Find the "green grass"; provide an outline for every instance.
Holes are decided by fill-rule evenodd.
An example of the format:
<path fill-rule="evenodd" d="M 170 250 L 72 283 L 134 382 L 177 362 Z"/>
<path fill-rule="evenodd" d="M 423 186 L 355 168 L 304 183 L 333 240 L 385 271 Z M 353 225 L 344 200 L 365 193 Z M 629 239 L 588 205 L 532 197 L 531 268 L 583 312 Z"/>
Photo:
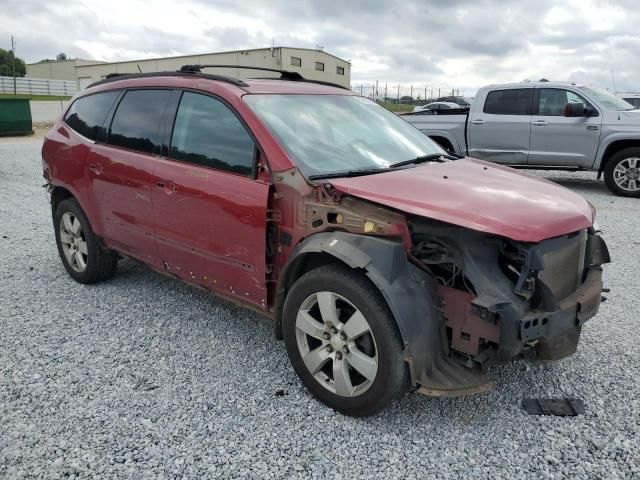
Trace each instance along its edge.
<path fill-rule="evenodd" d="M 387 102 L 379 102 L 381 106 L 385 107 L 387 109 L 392 112 L 410 112 L 414 109 L 414 105 L 406 104 L 399 104 Z"/>
<path fill-rule="evenodd" d="M 15 99 L 28 99 L 36 101 L 62 101 L 69 100 L 72 96 L 36 95 L 26 95 L 20 94 L 16 95 L 10 94 L 0 94 L 0 99 L 6 98 Z"/>

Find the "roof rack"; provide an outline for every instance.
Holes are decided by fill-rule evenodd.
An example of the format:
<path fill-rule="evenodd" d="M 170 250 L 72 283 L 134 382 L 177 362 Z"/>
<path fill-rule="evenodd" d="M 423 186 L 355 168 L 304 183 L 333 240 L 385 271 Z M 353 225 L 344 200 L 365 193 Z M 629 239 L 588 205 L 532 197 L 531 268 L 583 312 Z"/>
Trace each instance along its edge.
<path fill-rule="evenodd" d="M 202 65 L 198 64 L 192 65 L 185 65 L 180 68 L 178 72 L 187 73 L 201 73 L 203 68 L 219 68 L 242 69 L 264 71 L 280 73 L 280 80 L 284 80 L 302 82 L 318 84 L 338 88 L 350 90 L 350 89 L 341 85 L 330 82 L 307 79 L 297 72 L 273 68 L 241 65 L 207 64 Z"/>
<path fill-rule="evenodd" d="M 242 69 L 273 72 L 280 73 L 280 80 L 301 82 L 318 84 L 343 89 L 349 90 L 349 88 L 333 83 L 324 81 L 307 79 L 297 72 L 264 67 L 258 67 L 238 65 L 199 65 L 184 65 L 177 71 L 154 72 L 142 73 L 109 73 L 103 80 L 90 84 L 88 88 L 116 81 L 137 78 L 141 78 L 167 76 L 176 76 L 183 77 L 196 76 L 207 79 L 220 81 L 232 84 L 241 87 L 249 87 L 247 83 L 241 80 L 227 76 L 202 73 L 202 68 L 225 68 Z"/>
<path fill-rule="evenodd" d="M 194 76 L 207 79 L 220 81 L 232 84 L 241 87 L 248 87 L 249 85 L 244 81 L 230 77 L 219 75 L 214 75 L 197 72 L 180 72 L 167 71 L 163 72 L 133 73 L 111 73 L 106 75 L 105 79 L 90 84 L 87 88 L 127 79 L 169 76 L 180 77 L 190 77 Z"/>

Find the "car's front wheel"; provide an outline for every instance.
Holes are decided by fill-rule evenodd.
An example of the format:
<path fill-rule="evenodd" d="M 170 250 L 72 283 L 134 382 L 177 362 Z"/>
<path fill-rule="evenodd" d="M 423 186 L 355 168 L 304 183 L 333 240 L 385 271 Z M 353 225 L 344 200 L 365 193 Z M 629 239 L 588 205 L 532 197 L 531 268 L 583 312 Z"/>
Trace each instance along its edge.
<path fill-rule="evenodd" d="M 640 148 L 635 147 L 622 150 L 611 157 L 605 166 L 604 175 L 605 181 L 609 189 L 616 195 L 630 197 L 640 197 Z"/>
<path fill-rule="evenodd" d="M 80 206 L 74 199 L 69 198 L 64 200 L 58 205 L 54 214 L 54 224 L 57 246 L 63 265 L 70 276 L 80 283 L 94 283 L 108 279 L 115 273 L 118 260 L 117 253 L 104 248 L 100 243 L 99 238 L 95 235 L 87 218 Z"/>
<path fill-rule="evenodd" d="M 295 283 L 287 295 L 283 311 L 283 333 L 288 354 L 296 373 L 311 393 L 328 406 L 348 415 L 361 416 L 373 414 L 384 408 L 404 391 L 408 383 L 408 369 L 403 357 L 403 345 L 394 319 L 386 303 L 379 292 L 365 276 L 340 265 L 327 265 L 308 272 Z"/>

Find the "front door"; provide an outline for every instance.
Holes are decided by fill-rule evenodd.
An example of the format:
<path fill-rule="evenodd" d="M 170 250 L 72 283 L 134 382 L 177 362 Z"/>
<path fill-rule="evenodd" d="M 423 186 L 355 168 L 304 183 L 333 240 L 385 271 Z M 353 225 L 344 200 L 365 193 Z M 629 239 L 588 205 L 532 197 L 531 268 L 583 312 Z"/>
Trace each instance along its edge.
<path fill-rule="evenodd" d="M 468 120 L 468 146 L 469 156 L 503 164 L 510 164 L 523 165 L 527 163 L 530 138 L 531 105 L 533 88 L 516 88 L 489 91 L 484 104 L 473 107 Z"/>
<path fill-rule="evenodd" d="M 125 93 L 117 107 L 107 131 L 106 144 L 95 144 L 88 164 L 103 227 L 104 235 L 107 244 L 127 254 L 153 265 L 161 264 L 156 248 L 154 234 L 154 214 L 152 204 L 152 188 L 154 184 L 153 170 L 157 155 L 160 151 L 161 127 L 159 120 L 162 116 L 164 107 L 170 95 L 170 90 L 130 90 Z"/>
<path fill-rule="evenodd" d="M 180 101 L 170 137 L 168 156 L 157 160 L 155 171 L 155 184 L 152 196 L 155 214 L 158 251 L 168 271 L 186 280 L 266 308 L 265 263 L 266 221 L 269 183 L 254 179 L 257 146 L 245 127 L 231 109 L 220 100 L 211 96 L 185 91 Z"/>
<path fill-rule="evenodd" d="M 558 88 L 543 88 L 537 90 L 537 100 L 531 122 L 531 146 L 529 156 L 529 164 L 536 165 L 564 166 L 584 168 L 590 168 L 595 159 L 599 143 L 602 118 L 592 106 L 580 95 L 569 90 Z M 567 103 L 582 103 L 585 108 L 590 108 L 596 115 L 580 117 L 564 117 L 564 111 Z"/>

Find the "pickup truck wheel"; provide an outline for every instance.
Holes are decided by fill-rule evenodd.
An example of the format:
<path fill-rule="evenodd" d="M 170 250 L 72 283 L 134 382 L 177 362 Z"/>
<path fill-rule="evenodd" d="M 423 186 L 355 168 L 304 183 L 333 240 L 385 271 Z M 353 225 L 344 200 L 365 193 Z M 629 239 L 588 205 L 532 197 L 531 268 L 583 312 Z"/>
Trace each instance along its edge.
<path fill-rule="evenodd" d="M 54 223 L 57 247 L 63 264 L 70 276 L 80 283 L 88 284 L 103 281 L 113 276 L 116 270 L 118 258 L 116 253 L 102 247 L 98 238 L 93 232 L 85 214 L 74 199 L 66 199 L 59 204 L 54 214 Z"/>
<path fill-rule="evenodd" d="M 290 360 L 298 376 L 313 395 L 328 406 L 347 415 L 364 416 L 378 412 L 404 392 L 408 384 L 408 370 L 403 357 L 403 345 L 394 319 L 381 295 L 366 277 L 340 265 L 326 265 L 308 272 L 297 281 L 287 295 L 283 311 L 283 331 L 285 343 Z"/>
<path fill-rule="evenodd" d="M 604 173 L 605 181 L 609 189 L 616 195 L 630 197 L 640 197 L 640 148 L 635 147 L 622 150 L 611 157 L 605 167 Z"/>

